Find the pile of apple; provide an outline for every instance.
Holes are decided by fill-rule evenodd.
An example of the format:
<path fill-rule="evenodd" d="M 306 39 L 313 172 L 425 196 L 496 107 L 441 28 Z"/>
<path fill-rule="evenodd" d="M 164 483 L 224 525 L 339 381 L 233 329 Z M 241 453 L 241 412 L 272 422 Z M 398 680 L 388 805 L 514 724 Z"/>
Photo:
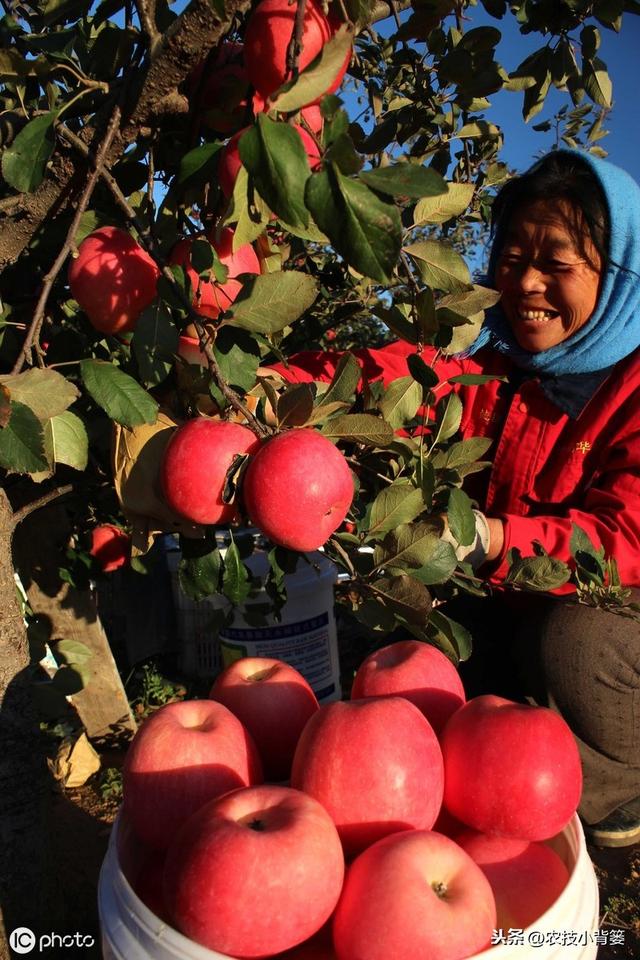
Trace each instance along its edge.
<path fill-rule="evenodd" d="M 351 700 L 319 706 L 309 684 L 294 668 L 276 660 L 241 658 L 218 675 L 207 700 L 175 702 L 158 710 L 142 725 L 128 752 L 124 770 L 124 801 L 119 830 L 119 862 L 137 894 L 155 914 L 197 943 L 231 957 L 333 960 L 461 960 L 489 947 L 494 928 L 527 928 L 553 904 L 568 881 L 568 869 L 555 851 L 543 842 L 563 830 L 576 811 L 582 786 L 581 765 L 575 741 L 565 722 L 553 711 L 486 695 L 467 700 L 457 671 L 440 651 L 412 639 L 391 644 L 367 658 L 356 673 Z"/>

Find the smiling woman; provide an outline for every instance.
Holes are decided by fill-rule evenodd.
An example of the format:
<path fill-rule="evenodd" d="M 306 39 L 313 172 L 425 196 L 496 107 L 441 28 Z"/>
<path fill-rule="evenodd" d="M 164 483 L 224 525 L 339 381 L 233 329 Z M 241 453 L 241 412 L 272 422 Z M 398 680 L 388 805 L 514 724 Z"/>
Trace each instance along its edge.
<path fill-rule="evenodd" d="M 443 388 L 456 390 L 463 404 L 462 439 L 481 436 L 492 439 L 490 472 L 470 477 L 465 488 L 476 501 L 476 540 L 472 547 L 458 547 L 457 558 L 469 562 L 494 586 L 494 597 L 448 602 L 447 614 L 465 624 L 473 634 L 474 654 L 461 671 L 469 695 L 492 692 L 512 697 L 530 697 L 561 712 L 577 739 L 583 765 L 584 789 L 580 812 L 594 841 L 617 846 L 640 840 L 640 627 L 636 621 L 576 603 L 572 586 L 560 586 L 551 598 L 536 596 L 534 601 L 501 589 L 514 552 L 528 558 L 542 550 L 568 564 L 584 534 L 604 556 L 614 558 L 623 585 L 640 589 L 640 188 L 621 168 L 574 150 L 557 150 L 505 185 L 494 204 L 493 244 L 487 282 L 501 291 L 501 302 L 488 312 L 481 333 L 465 354 L 441 358 L 433 347 L 424 347 L 422 358 L 433 363 L 442 382 L 470 374 L 469 382 Z M 368 381 L 382 379 L 385 384 L 408 373 L 407 361 L 416 348 L 403 342 L 356 352 Z M 305 353 L 278 370 L 287 380 L 332 379 L 340 354 Z"/>

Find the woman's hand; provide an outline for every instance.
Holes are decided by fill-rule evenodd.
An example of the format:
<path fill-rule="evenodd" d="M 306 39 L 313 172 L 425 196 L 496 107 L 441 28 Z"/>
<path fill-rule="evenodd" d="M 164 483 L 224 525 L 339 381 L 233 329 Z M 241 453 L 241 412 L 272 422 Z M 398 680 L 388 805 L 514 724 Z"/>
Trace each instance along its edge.
<path fill-rule="evenodd" d="M 500 554 L 503 548 L 504 542 L 504 524 L 502 520 L 497 518 L 491 518 L 487 517 L 486 520 L 489 530 L 489 545 L 487 550 L 485 562 L 495 560 Z"/>

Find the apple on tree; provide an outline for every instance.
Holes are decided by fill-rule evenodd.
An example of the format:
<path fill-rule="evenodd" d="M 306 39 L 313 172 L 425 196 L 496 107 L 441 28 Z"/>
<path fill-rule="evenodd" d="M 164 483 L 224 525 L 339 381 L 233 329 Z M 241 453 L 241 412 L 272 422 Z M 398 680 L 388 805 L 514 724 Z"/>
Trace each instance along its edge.
<path fill-rule="evenodd" d="M 432 645 L 413 639 L 392 643 L 370 654 L 359 667 L 354 678 L 351 694 L 352 700 L 365 697 L 394 695 L 404 697 L 414 703 L 432 725 L 436 735 L 440 736 L 445 724 L 449 718 L 466 700 L 464 688 L 457 669 L 444 653 Z"/>
<path fill-rule="evenodd" d="M 192 239 L 188 238 L 179 241 L 173 248 L 169 257 L 169 263 L 179 265 L 184 268 L 194 294 L 192 307 L 204 317 L 215 319 L 233 303 L 242 289 L 242 284 L 238 278 L 241 274 L 257 274 L 261 272 L 260 262 L 251 244 L 244 244 L 234 251 L 233 244 L 234 230 L 225 227 L 219 235 L 211 234 L 208 238 L 218 256 L 221 263 L 227 270 L 227 279 L 221 284 L 213 278 L 208 280 L 202 280 L 192 265 Z"/>
<path fill-rule="evenodd" d="M 257 109 L 261 109 L 271 96 L 288 78 L 287 53 L 294 29 L 296 5 L 284 0 L 262 0 L 250 15 L 245 34 L 245 64 L 249 78 L 257 93 L 254 102 Z M 337 25 L 332 24 L 323 12 L 321 4 L 315 0 L 307 0 L 304 14 L 300 53 L 297 65 L 299 71 L 303 71 L 319 53 L 334 33 Z M 349 64 L 348 55 L 325 93 L 332 93 L 338 88 Z"/>
<path fill-rule="evenodd" d="M 348 868 L 341 897 L 334 915 L 333 934 L 338 960 L 461 960 L 489 947 L 496 920 L 496 908 L 490 884 L 479 867 L 463 849 L 447 837 L 429 830 L 408 830 L 382 838 L 358 856 Z"/>
<path fill-rule="evenodd" d="M 354 492 L 353 477 L 344 456 L 331 441 L 312 428 L 289 429 L 263 442 L 248 466 L 243 479 L 242 494 L 248 515 L 255 525 L 275 544 L 303 552 L 313 551 L 325 543 L 328 538 L 342 523 L 352 502 Z"/>
<path fill-rule="evenodd" d="M 256 747 L 240 721 L 223 705 L 210 700 L 186 700 L 166 704 L 144 721 L 128 749 L 123 770 L 123 810 L 139 838 L 154 849 L 167 848 L 179 827 L 205 803 L 231 790 L 262 782 L 262 770 Z"/>
<path fill-rule="evenodd" d="M 541 917 L 559 897 L 569 880 L 569 874 L 566 866 L 558 854 L 543 843 L 489 835 L 470 830 L 456 835 L 456 841 L 480 867 L 489 881 L 495 897 L 497 912 L 497 927 L 504 929 L 525 929 Z"/>
<path fill-rule="evenodd" d="M 226 40 L 221 43 L 214 54 L 202 60 L 192 72 L 188 80 L 188 91 L 202 121 L 209 129 L 222 133 L 232 133 L 244 123 L 249 107 L 249 95 L 250 83 L 243 60 L 243 44 Z"/>
<path fill-rule="evenodd" d="M 565 827 L 577 809 L 582 789 L 581 761 L 574 737 L 565 721 L 551 709 L 514 702 L 494 695 L 483 695 L 471 699 L 450 718 L 441 737 L 445 771 L 444 805 L 452 815 L 480 832 L 525 840 L 543 840 L 553 837 Z"/>
<path fill-rule="evenodd" d="M 224 704 L 246 727 L 258 748 L 266 780 L 280 781 L 289 779 L 294 752 L 300 735 L 307 721 L 320 708 L 317 699 L 306 679 L 292 666 L 278 659 L 257 657 L 245 657 L 233 662 L 218 675 L 209 694 L 210 698 Z"/>
<path fill-rule="evenodd" d="M 314 935 L 331 916 L 340 895 L 344 874 L 344 859 L 337 831 L 328 813 L 312 797 L 286 786 L 267 785 L 236 790 L 201 808 L 177 833 L 167 855 L 164 871 L 165 900 L 171 917 L 179 930 L 199 944 L 234 957 L 267 957 L 295 946 Z"/>
<path fill-rule="evenodd" d="M 101 524 L 94 528 L 91 540 L 90 555 L 94 557 L 103 572 L 110 573 L 122 567 L 129 561 L 131 546 L 131 540 L 128 534 L 119 527 L 112 524 Z"/>
<path fill-rule="evenodd" d="M 149 306 L 156 296 L 156 287 L 160 272 L 152 258 L 143 250 L 128 232 L 112 226 L 105 226 L 88 235 L 79 246 L 77 257 L 71 261 L 68 273 L 68 280 L 72 295 L 87 315 L 93 327 L 104 334 L 120 334 L 132 331 L 140 314 Z"/>
<path fill-rule="evenodd" d="M 411 828 L 431 829 L 441 807 L 443 788 L 443 766 L 440 745 L 429 723 L 413 704 L 399 696 L 333 703 L 321 706 L 306 724 L 297 746 L 292 767 L 291 785 L 316 798 L 327 810 L 336 824 L 347 856 L 352 856 L 386 835 Z"/>
<path fill-rule="evenodd" d="M 253 432 L 241 424 L 204 417 L 197 417 L 186 422 L 177 429 L 167 445 L 160 466 L 160 483 L 165 501 L 172 511 L 195 523 L 207 525 L 228 523 L 237 516 L 236 502 L 226 503 L 222 500 L 226 475 L 236 456 L 252 453 L 258 448 L 259 441 Z"/>
<path fill-rule="evenodd" d="M 220 153 L 220 158 L 218 164 L 218 182 L 221 190 L 225 197 L 229 198 L 232 196 L 236 180 L 242 164 L 239 151 L 239 141 L 248 128 L 246 128 L 233 135 Z M 302 141 L 310 171 L 316 171 L 321 166 L 321 151 L 313 136 L 302 126 L 298 124 L 292 125 Z M 312 119 L 316 122 L 312 114 Z"/>

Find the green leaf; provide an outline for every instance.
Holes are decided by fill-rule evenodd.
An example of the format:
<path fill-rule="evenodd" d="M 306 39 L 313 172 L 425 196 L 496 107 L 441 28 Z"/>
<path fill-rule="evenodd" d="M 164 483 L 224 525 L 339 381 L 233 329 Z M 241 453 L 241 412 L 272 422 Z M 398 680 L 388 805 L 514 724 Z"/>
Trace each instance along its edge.
<path fill-rule="evenodd" d="M 570 569 L 564 562 L 548 556 L 537 556 L 526 558 L 517 558 L 511 565 L 505 578 L 505 582 L 518 585 L 537 592 L 544 592 L 556 589 L 569 581 L 570 577 Z"/>
<path fill-rule="evenodd" d="M 273 211 L 290 225 L 305 227 L 309 224 L 309 213 L 305 205 L 305 184 L 310 175 L 310 170 L 306 152 L 298 132 L 287 123 L 273 121 L 265 113 L 260 113 L 254 126 L 245 133 L 238 142 L 240 158 L 252 178 L 259 193 Z"/>
<path fill-rule="evenodd" d="M 84 423 L 78 416 L 70 411 L 66 411 L 51 418 L 44 424 L 45 440 L 46 448 L 50 455 L 50 461 L 52 465 L 62 463 L 80 471 L 85 470 L 88 462 L 88 437 Z"/>
<path fill-rule="evenodd" d="M 499 302 L 502 293 L 489 288 L 474 284 L 473 289 L 465 292 L 445 295 L 438 302 L 439 309 L 445 307 L 466 318 L 473 318 L 479 311 L 487 309 Z"/>
<path fill-rule="evenodd" d="M 465 466 L 480 459 L 492 445 L 493 441 L 491 438 L 483 437 L 473 437 L 453 443 L 446 451 L 443 451 L 443 466 L 449 469 L 454 469 L 461 466 Z"/>
<path fill-rule="evenodd" d="M 397 378 L 389 384 L 382 399 L 379 404 L 379 408 L 384 418 L 396 429 L 401 427 L 414 418 L 422 399 L 422 388 L 412 376 Z"/>
<path fill-rule="evenodd" d="M 505 15 L 507 7 L 507 0 L 481 0 L 482 4 L 487 12 L 496 19 L 501 19 Z"/>
<path fill-rule="evenodd" d="M 447 518 L 452 534 L 459 544 L 469 546 L 474 542 L 476 535 L 475 517 L 472 511 L 472 502 L 466 493 L 457 487 L 450 490 L 447 508 Z"/>
<path fill-rule="evenodd" d="M 232 315 L 230 323 L 254 333 L 270 334 L 279 332 L 299 318 L 314 302 L 318 294 L 318 286 L 316 281 L 310 274 L 289 270 L 249 277 L 238 297 L 230 307 Z"/>
<path fill-rule="evenodd" d="M 353 44 L 353 28 L 344 23 L 323 47 L 320 53 L 299 75 L 296 79 L 282 87 L 280 92 L 276 92 L 271 106 L 279 112 L 293 112 L 313 102 L 323 95 L 332 85 L 340 70 Z"/>
<path fill-rule="evenodd" d="M 0 383 L 9 390 L 11 399 L 28 406 L 41 421 L 64 412 L 80 395 L 79 390 L 61 374 L 54 370 L 34 368 L 15 376 L 0 377 Z"/>
<path fill-rule="evenodd" d="M 179 581 L 182 589 L 189 598 L 197 602 L 217 593 L 219 588 L 221 561 L 220 552 L 216 544 L 215 537 L 209 536 L 202 539 L 193 539 L 181 536 L 181 545 L 182 555 L 178 568 Z"/>
<path fill-rule="evenodd" d="M 178 351 L 179 337 L 178 329 L 172 319 L 171 311 L 163 301 L 158 299 L 145 309 L 138 318 L 132 340 L 132 348 L 137 361 L 141 378 L 145 384 L 154 386 L 164 381 L 171 371 Z"/>
<path fill-rule="evenodd" d="M 269 221 L 270 213 L 268 206 L 249 183 L 249 177 L 246 169 L 242 165 L 236 178 L 232 199 L 228 213 L 224 220 L 225 225 L 236 223 L 233 241 L 233 250 L 237 249 L 245 244 L 254 242 L 265 230 Z"/>
<path fill-rule="evenodd" d="M 256 372 L 260 362 L 260 348 L 256 340 L 245 330 L 228 326 L 223 326 L 217 331 L 214 347 L 214 353 L 223 377 L 229 384 L 244 391 L 250 390 L 254 386 L 256 379 Z"/>
<path fill-rule="evenodd" d="M 482 312 L 468 317 L 463 317 L 451 314 L 449 321 L 455 316 L 461 317 L 464 322 L 463 324 L 454 326 L 451 338 L 447 346 L 443 349 L 443 353 L 448 356 L 459 353 L 465 350 L 474 342 L 478 335 L 484 318 L 484 313 Z M 444 319 L 439 309 L 438 313 L 439 319 Z"/>
<path fill-rule="evenodd" d="M 447 192 L 437 197 L 430 197 L 422 199 L 415 207 L 414 218 L 416 224 L 427 223 L 442 223 L 463 213 L 469 205 L 473 197 L 475 186 L 471 183 L 457 183 L 449 182 Z"/>
<path fill-rule="evenodd" d="M 356 270 L 365 276 L 381 282 L 388 282 L 399 257 L 401 247 L 402 229 L 399 210 L 395 205 L 382 199 L 359 180 L 346 178 L 335 167 L 311 176 L 307 182 L 305 197 L 307 205 L 320 229 L 324 232 L 337 252 Z"/>
<path fill-rule="evenodd" d="M 590 61 L 596 54 L 600 46 L 600 34 L 597 28 L 592 25 L 585 25 L 581 31 L 580 36 L 583 57 Z"/>
<path fill-rule="evenodd" d="M 123 426 L 132 427 L 145 423 L 152 424 L 157 421 L 158 403 L 130 376 L 109 362 L 90 359 L 81 362 L 80 371 L 85 388 L 97 404 L 102 407 L 109 417 Z"/>
<path fill-rule="evenodd" d="M 53 652 L 58 663 L 64 663 L 71 666 L 72 665 L 82 666 L 88 663 L 93 657 L 93 651 L 80 641 L 64 639 L 57 642 L 54 647 Z"/>
<path fill-rule="evenodd" d="M 354 442 L 382 447 L 388 446 L 394 439 L 393 427 L 384 420 L 370 414 L 346 414 L 332 419 L 322 428 L 321 433 L 330 439 L 344 439 Z"/>
<path fill-rule="evenodd" d="M 367 539 L 375 539 L 387 533 L 403 523 L 409 523 L 414 520 L 424 511 L 425 507 L 422 491 L 406 481 L 401 481 L 388 486 L 378 494 L 372 505 Z"/>
<path fill-rule="evenodd" d="M 584 60 L 582 77 L 584 88 L 587 94 L 594 102 L 603 107 L 608 108 L 612 107 L 612 94 L 613 92 L 612 83 L 607 70 L 606 64 L 595 56 L 592 60 Z"/>
<path fill-rule="evenodd" d="M 437 385 L 439 380 L 438 376 L 434 369 L 426 364 L 418 354 L 410 354 L 407 359 L 407 365 L 412 376 L 416 382 L 420 384 L 423 390 L 427 391 Z"/>
<path fill-rule="evenodd" d="M 448 184 L 441 175 L 431 168 L 408 162 L 403 162 L 385 167 L 380 167 L 360 173 L 360 180 L 373 189 L 394 196 L 404 196 L 412 198 L 432 197 L 447 194 Z"/>
<path fill-rule="evenodd" d="M 323 406 L 336 402 L 346 402 L 352 399 L 357 389 L 362 373 L 360 366 L 352 353 L 346 352 L 340 357 L 328 389 L 322 397 L 321 402 Z"/>
<path fill-rule="evenodd" d="M 52 155 L 55 139 L 53 133 L 53 123 L 57 115 L 56 111 L 31 120 L 18 134 L 12 144 L 3 151 L 1 165 L 2 173 L 7 183 L 18 191 L 29 193 L 34 191 L 44 179 L 47 163 Z"/>
<path fill-rule="evenodd" d="M 412 575 L 428 585 L 443 582 L 450 577 L 457 564 L 455 553 L 451 545 L 440 539 L 438 528 L 431 521 L 401 524 L 386 535 L 381 545 L 376 546 L 374 553 L 374 562 L 377 568 L 410 570 Z"/>
<path fill-rule="evenodd" d="M 30 408 L 17 401 L 11 401 L 11 414 L 8 424 L 0 430 L 0 465 L 11 472 L 26 473 L 36 473 L 47 469 L 48 465 L 45 452 L 43 426 Z"/>
<path fill-rule="evenodd" d="M 465 124 L 455 132 L 455 137 L 462 139 L 481 139 L 498 138 L 500 135 L 500 128 L 493 124 L 486 121 L 481 120 L 471 123 Z"/>
<path fill-rule="evenodd" d="M 285 425 L 290 427 L 301 426 L 307 423 L 313 411 L 315 395 L 313 386 L 307 382 L 300 384 L 293 384 L 286 388 L 284 392 L 279 395 L 276 410 L 276 415 L 279 427 Z"/>
<path fill-rule="evenodd" d="M 451 384 L 478 385 L 482 385 L 496 379 L 506 382 L 507 378 L 501 376 L 486 374 L 463 374 L 450 377 L 447 382 Z"/>
<path fill-rule="evenodd" d="M 214 169 L 213 159 L 223 146 L 217 142 L 215 143 L 206 143 L 191 150 L 182 156 L 179 166 L 177 178 L 178 184 L 183 186 L 189 182 L 205 183 L 212 178 Z"/>
<path fill-rule="evenodd" d="M 469 290 L 472 286 L 469 270 L 463 258 L 453 248 L 443 242 L 432 240 L 423 240 L 405 247 L 405 252 L 411 256 L 419 272 L 424 283 L 435 289 L 453 292 Z"/>
<path fill-rule="evenodd" d="M 243 562 L 237 546 L 231 536 L 231 544 L 227 547 L 224 557 L 224 566 L 222 582 L 222 590 L 225 596 L 234 604 L 242 604 L 246 599 L 251 591 L 251 585 L 248 571 Z"/>
<path fill-rule="evenodd" d="M 434 629 L 433 639 L 440 644 L 445 653 L 454 653 L 455 658 L 463 661 L 469 658 L 472 650 L 472 637 L 468 630 L 461 624 L 445 615 L 440 609 L 433 609 L 430 615 L 430 624 Z"/>
<path fill-rule="evenodd" d="M 463 406 L 461 401 L 457 394 L 451 393 L 446 400 L 440 414 L 437 428 L 434 443 L 439 443 L 453 436 L 459 429 L 462 417 L 463 410 Z"/>
<path fill-rule="evenodd" d="M 409 623 L 421 625 L 425 624 L 432 607 L 431 595 L 423 583 L 406 574 L 401 574 L 396 576 L 382 577 L 369 584 L 376 594 L 393 613 Z"/>

